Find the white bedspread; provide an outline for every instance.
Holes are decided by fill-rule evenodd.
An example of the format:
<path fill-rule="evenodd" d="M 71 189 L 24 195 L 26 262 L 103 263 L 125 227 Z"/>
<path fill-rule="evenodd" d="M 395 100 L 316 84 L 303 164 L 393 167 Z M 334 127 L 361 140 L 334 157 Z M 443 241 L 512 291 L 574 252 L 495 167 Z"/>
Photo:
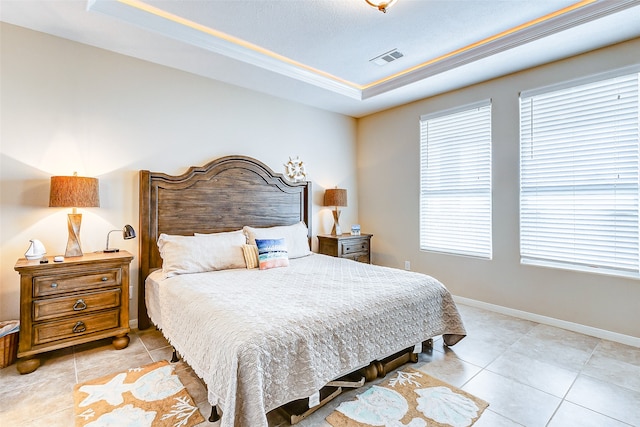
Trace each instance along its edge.
<path fill-rule="evenodd" d="M 152 319 L 183 358 L 207 384 L 210 403 L 219 405 L 222 411 L 221 427 L 267 427 L 266 412 L 293 400 L 310 396 L 332 379 L 434 336 L 445 334 L 445 341 L 452 345 L 466 334 L 452 296 L 441 283 L 426 275 L 314 254 L 307 257 L 290 260 L 290 267 L 267 270 L 232 270 L 182 275 L 159 281 L 155 290 L 158 300 L 147 304 L 157 307 L 150 313 Z"/>

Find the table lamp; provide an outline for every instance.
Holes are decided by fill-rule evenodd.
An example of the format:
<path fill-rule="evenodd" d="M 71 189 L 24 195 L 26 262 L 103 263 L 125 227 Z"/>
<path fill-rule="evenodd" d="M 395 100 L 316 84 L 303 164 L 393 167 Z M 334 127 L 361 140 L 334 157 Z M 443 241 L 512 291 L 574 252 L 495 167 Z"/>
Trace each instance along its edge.
<path fill-rule="evenodd" d="M 123 239 L 127 240 L 135 238 L 136 234 L 134 229 L 131 225 L 127 224 L 124 228 L 120 230 L 119 229 L 108 231 L 106 245 L 104 252 L 106 253 L 119 252 L 119 248 L 109 248 L 109 237 L 112 232 L 122 232 Z"/>
<path fill-rule="evenodd" d="M 78 207 L 99 207 L 99 183 L 97 178 L 79 177 L 75 171 L 73 176 L 51 176 L 49 207 L 72 207 L 72 213 L 68 214 L 68 240 L 65 253 L 65 257 L 74 257 L 83 255 L 80 242 L 80 231 L 82 214 L 76 212 Z"/>
<path fill-rule="evenodd" d="M 334 235 L 341 235 L 342 233 L 341 228 L 339 223 L 340 211 L 338 207 L 347 207 L 347 189 L 341 189 L 335 188 L 333 189 L 326 189 L 324 196 L 324 206 L 334 206 L 335 209 L 333 210 L 334 224 L 331 234 Z"/>

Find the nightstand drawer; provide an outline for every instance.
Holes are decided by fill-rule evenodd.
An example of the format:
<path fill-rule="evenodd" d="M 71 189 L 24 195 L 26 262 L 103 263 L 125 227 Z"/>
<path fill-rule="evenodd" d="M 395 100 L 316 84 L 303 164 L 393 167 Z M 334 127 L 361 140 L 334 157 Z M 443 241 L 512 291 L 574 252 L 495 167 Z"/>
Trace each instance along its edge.
<path fill-rule="evenodd" d="M 354 254 L 346 255 L 343 258 L 352 260 L 364 263 L 369 263 L 369 254 L 367 253 L 358 253 Z"/>
<path fill-rule="evenodd" d="M 359 239 L 352 241 L 347 241 L 342 244 L 342 254 L 345 255 L 353 254 L 361 252 L 365 252 L 365 253 L 369 252 L 369 240 L 364 240 Z"/>
<path fill-rule="evenodd" d="M 53 295 L 99 288 L 119 286 L 121 282 L 121 269 L 106 270 L 72 275 L 46 276 L 38 277 L 34 278 L 34 284 L 33 297 L 37 297 Z"/>
<path fill-rule="evenodd" d="M 107 312 L 81 316 L 59 321 L 48 322 L 33 326 L 33 345 L 37 345 L 53 341 L 85 335 L 109 329 L 116 329 L 119 325 L 119 310 L 115 309 Z"/>
<path fill-rule="evenodd" d="M 353 260 L 365 263 L 370 263 L 371 259 L 370 252 L 370 244 L 371 234 L 352 235 L 350 234 L 344 234 L 340 235 L 318 235 L 318 253 Z"/>
<path fill-rule="evenodd" d="M 54 318 L 59 318 L 74 315 L 79 315 L 99 310 L 119 307 L 120 303 L 120 289 L 114 289 L 112 290 L 83 294 L 71 297 L 66 297 L 52 298 L 44 300 L 37 300 L 33 302 L 33 322 Z"/>

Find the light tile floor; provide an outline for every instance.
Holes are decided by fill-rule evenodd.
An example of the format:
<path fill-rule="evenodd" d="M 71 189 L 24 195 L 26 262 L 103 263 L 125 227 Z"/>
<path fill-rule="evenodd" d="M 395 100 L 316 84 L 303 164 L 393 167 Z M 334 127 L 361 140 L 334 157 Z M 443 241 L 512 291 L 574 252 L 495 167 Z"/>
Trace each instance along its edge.
<path fill-rule="evenodd" d="M 474 427 L 528 426 L 571 427 L 605 427 L 640 426 L 640 349 L 459 304 L 468 334 L 465 340 L 450 348 L 443 347 L 441 339 L 436 340 L 433 351 L 421 355 L 418 364 L 412 366 L 475 395 L 491 403 Z M 154 330 L 132 332 L 130 346 L 118 352 L 105 340 L 48 353 L 43 358 L 42 366 L 32 374 L 19 376 L 14 364 L 0 371 L 0 426 L 74 426 L 72 390 L 74 384 L 115 372 L 165 359 L 170 360 L 172 351 L 160 333 Z M 210 412 L 205 387 L 188 366 L 179 361 L 176 371 L 206 418 Z M 346 392 L 296 425 L 301 427 L 330 426 L 323 420 L 340 402 L 352 399 L 364 389 Z M 277 409 L 267 415 L 271 427 L 290 425 Z M 204 422 L 201 426 L 220 424 Z"/>

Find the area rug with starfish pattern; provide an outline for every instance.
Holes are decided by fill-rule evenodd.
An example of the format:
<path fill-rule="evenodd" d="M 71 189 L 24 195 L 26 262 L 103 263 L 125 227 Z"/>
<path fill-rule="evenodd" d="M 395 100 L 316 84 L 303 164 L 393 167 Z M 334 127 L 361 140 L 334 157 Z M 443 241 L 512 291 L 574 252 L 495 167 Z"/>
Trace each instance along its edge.
<path fill-rule="evenodd" d="M 196 425 L 204 421 L 197 407 L 174 371 L 174 366 L 165 360 L 141 367 L 78 384 L 74 388 L 74 403 L 76 427 L 118 426 L 155 427 L 165 426 L 188 427 Z"/>
<path fill-rule="evenodd" d="M 374 385 L 357 396 L 355 400 L 341 403 L 326 419 L 333 427 L 369 427 L 374 426 L 397 427 L 430 427 L 434 426 L 467 427 L 473 425 L 488 406 L 488 403 L 462 390 L 430 376 L 423 372 L 409 368 L 391 374 L 390 378 L 378 385 Z"/>

